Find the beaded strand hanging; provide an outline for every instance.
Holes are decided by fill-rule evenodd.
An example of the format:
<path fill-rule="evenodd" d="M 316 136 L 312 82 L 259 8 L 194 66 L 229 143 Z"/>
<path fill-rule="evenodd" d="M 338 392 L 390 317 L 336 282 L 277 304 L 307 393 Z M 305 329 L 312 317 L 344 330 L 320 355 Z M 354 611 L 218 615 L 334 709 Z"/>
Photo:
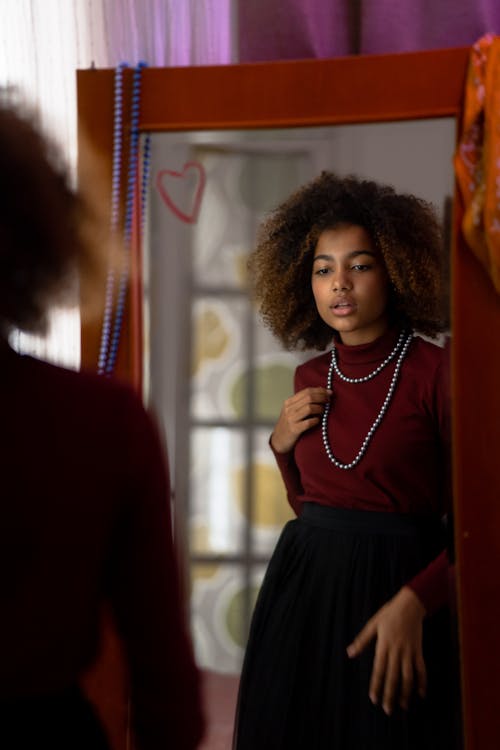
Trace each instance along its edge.
<path fill-rule="evenodd" d="M 103 319 L 97 372 L 109 376 L 113 373 L 116 363 L 125 309 L 130 267 L 130 255 L 134 210 L 135 189 L 139 166 L 139 132 L 140 102 L 142 71 L 147 64 L 141 60 L 134 69 L 132 87 L 129 152 L 127 166 L 125 208 L 123 226 L 123 243 L 124 249 L 122 267 L 117 280 L 113 263 L 110 264 L 106 285 Z M 120 208 L 121 200 L 123 133 L 123 74 L 128 65 L 124 62 L 118 65 L 115 72 L 114 87 L 113 153 L 112 168 L 111 221 L 111 232 L 116 235 L 120 230 Z M 140 229 L 142 237 L 145 205 L 148 187 L 150 159 L 150 136 L 146 135 L 142 157 L 142 168 L 140 193 L 141 223 Z"/>

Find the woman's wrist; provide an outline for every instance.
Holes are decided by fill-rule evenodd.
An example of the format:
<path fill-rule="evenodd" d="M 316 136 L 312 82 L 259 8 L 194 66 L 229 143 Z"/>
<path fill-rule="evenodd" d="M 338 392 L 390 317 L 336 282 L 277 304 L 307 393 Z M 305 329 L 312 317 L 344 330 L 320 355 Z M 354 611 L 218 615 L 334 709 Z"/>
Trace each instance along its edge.
<path fill-rule="evenodd" d="M 413 589 L 409 586 L 405 584 L 400 591 L 399 594 L 406 606 L 410 607 L 414 610 L 416 614 L 420 615 L 424 619 L 427 613 L 425 606 L 419 597 Z"/>

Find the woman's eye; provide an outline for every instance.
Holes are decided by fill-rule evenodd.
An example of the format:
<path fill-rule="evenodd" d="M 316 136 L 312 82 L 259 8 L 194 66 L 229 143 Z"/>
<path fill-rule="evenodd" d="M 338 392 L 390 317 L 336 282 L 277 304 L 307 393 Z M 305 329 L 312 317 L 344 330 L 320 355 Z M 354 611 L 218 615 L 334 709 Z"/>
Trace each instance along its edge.
<path fill-rule="evenodd" d="M 352 266 L 352 270 L 359 271 L 365 271 L 370 269 L 371 267 L 370 265 L 366 264 L 354 264 L 356 265 Z"/>
<path fill-rule="evenodd" d="M 315 275 L 321 276 L 326 275 L 328 274 L 330 269 L 326 267 L 322 267 L 324 268 L 320 268 L 315 271 Z"/>

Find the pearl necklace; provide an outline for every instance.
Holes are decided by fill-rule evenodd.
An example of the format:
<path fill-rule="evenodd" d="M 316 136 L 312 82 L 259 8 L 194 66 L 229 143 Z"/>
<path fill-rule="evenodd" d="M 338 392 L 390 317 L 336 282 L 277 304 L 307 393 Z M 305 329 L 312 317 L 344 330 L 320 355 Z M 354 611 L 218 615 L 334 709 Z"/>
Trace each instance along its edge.
<path fill-rule="evenodd" d="M 337 355 L 335 347 L 332 350 L 332 361 L 331 363 L 336 374 L 339 378 L 345 382 L 352 383 L 359 383 L 368 381 L 374 377 L 388 364 L 393 360 L 401 347 L 407 332 L 402 331 L 399 336 L 398 340 L 393 350 L 377 368 L 366 376 L 358 378 L 350 378 L 344 375 L 339 369 L 337 361 Z"/>
<path fill-rule="evenodd" d="M 330 402 L 325 405 L 322 421 L 322 439 L 327 456 L 336 467 L 342 469 L 351 469 L 356 466 L 364 455 L 371 440 L 376 430 L 380 424 L 387 410 L 395 389 L 400 369 L 414 334 L 402 331 L 394 349 L 378 367 L 368 375 L 361 378 L 349 378 L 341 373 L 337 363 L 335 346 L 332 350 L 327 380 L 327 389 L 331 390 L 334 371 L 343 381 L 351 383 L 358 383 L 365 382 L 373 378 L 399 353 L 389 388 L 378 415 L 370 428 L 355 458 L 350 463 L 343 463 L 335 457 L 329 443 L 327 431 L 328 417 L 330 410 Z"/>

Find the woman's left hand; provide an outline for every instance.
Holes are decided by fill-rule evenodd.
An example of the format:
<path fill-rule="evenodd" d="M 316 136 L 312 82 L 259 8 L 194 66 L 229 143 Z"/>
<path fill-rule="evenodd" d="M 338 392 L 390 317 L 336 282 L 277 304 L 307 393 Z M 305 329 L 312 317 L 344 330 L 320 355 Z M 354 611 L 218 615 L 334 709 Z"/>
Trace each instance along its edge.
<path fill-rule="evenodd" d="M 416 594 L 409 587 L 404 587 L 370 619 L 347 649 L 348 656 L 352 658 L 357 656 L 376 638 L 375 654 L 369 690 L 369 696 L 373 703 L 377 704 L 382 696 L 382 708 L 389 716 L 392 712 L 399 689 L 399 704 L 403 709 L 407 709 L 412 689 L 414 684 L 421 698 L 425 696 L 426 688 L 426 669 L 423 657 L 422 640 L 422 631 L 425 608 Z"/>

